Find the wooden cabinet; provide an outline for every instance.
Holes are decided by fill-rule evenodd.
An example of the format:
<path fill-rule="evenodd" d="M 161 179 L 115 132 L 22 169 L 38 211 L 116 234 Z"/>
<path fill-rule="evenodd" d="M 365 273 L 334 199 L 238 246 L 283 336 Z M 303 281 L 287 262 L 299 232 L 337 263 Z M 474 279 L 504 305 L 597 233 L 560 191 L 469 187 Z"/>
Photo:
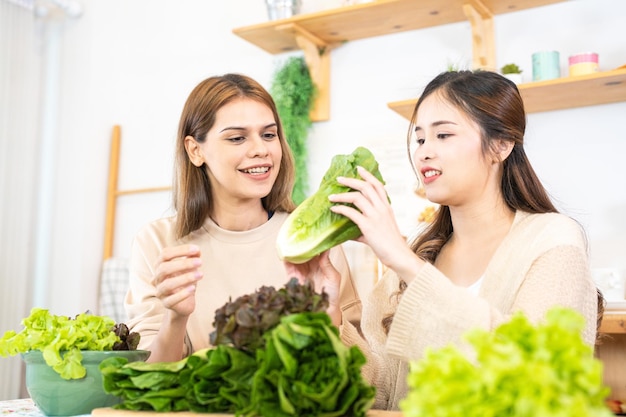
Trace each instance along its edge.
<path fill-rule="evenodd" d="M 472 28 L 473 66 L 477 68 L 495 69 L 495 60 L 493 26 L 493 16 L 500 14 L 522 10 L 560 2 L 565 0 L 377 0 L 308 14 L 301 14 L 285 19 L 264 22 L 259 24 L 233 29 L 235 34 L 272 54 L 277 54 L 302 49 L 313 79 L 318 89 L 318 98 L 311 116 L 314 121 L 329 119 L 330 51 L 346 42 L 388 34 L 403 32 L 457 22 L 469 21 Z"/>
<path fill-rule="evenodd" d="M 626 369 L 626 357 L 625 353 L 626 347 L 626 311 L 606 311 L 600 328 L 601 338 L 601 342 L 596 348 L 596 356 L 604 363 L 604 383 L 611 388 L 611 398 L 618 399 L 622 401 L 626 400 L 626 379 L 624 376 L 624 369 Z"/>
<path fill-rule="evenodd" d="M 600 328 L 600 332 L 606 334 L 626 334 L 626 311 L 615 312 L 609 311 L 605 312 L 602 323 Z"/>

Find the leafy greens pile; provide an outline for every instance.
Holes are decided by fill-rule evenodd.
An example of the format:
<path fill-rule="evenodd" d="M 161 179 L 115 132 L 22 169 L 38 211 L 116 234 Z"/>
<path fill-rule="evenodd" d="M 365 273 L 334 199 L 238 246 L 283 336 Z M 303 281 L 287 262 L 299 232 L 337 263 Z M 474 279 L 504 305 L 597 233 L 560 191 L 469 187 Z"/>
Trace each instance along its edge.
<path fill-rule="evenodd" d="M 295 263 L 303 263 L 328 249 L 360 236 L 361 232 L 357 225 L 345 216 L 330 211 L 330 207 L 334 204 L 328 200 L 328 195 L 347 192 L 352 189 L 336 182 L 338 177 L 358 178 L 357 166 L 362 166 L 382 182 L 384 182 L 374 155 L 367 148 L 358 147 L 349 155 L 336 155 L 332 158 L 331 165 L 324 175 L 317 191 L 305 200 L 293 211 L 282 225 L 277 238 L 277 248 L 280 259 Z"/>
<path fill-rule="evenodd" d="M 284 315 L 306 312 L 324 312 L 328 306 L 328 295 L 316 293 L 310 285 L 300 285 L 297 279 L 291 279 L 283 288 L 276 290 L 272 287 L 264 286 L 253 293 L 239 297 L 235 301 L 231 301 L 216 310 L 213 325 L 215 330 L 210 334 L 210 341 L 212 345 L 232 344 L 236 348 L 250 352 L 254 352 L 265 345 L 265 340 L 262 336 L 266 331 L 276 326 Z"/>
<path fill-rule="evenodd" d="M 594 357 L 592 348 L 584 343 L 580 335 L 585 323 L 583 317 L 573 310 L 559 307 L 549 310 L 544 323 L 533 326 L 522 313 L 518 313 L 508 322 L 501 325 L 494 331 L 474 330 L 467 333 L 466 338 L 476 351 L 476 361 L 471 361 L 458 348 L 450 346 L 437 350 L 429 350 L 421 360 L 412 363 L 408 378 L 409 394 L 399 405 L 405 417 L 447 417 L 454 415 L 469 417 L 525 417 L 544 416 L 559 417 L 580 416 L 608 417 L 613 415 L 604 403 L 610 389 L 602 384 L 602 363 Z"/>
<path fill-rule="evenodd" d="M 41 351 L 46 362 L 50 366 L 65 379 L 80 379 L 86 375 L 86 369 L 81 365 L 82 357 L 81 350 L 101 351 L 120 350 L 136 350 L 140 337 L 138 333 L 129 331 L 128 327 L 122 323 L 116 324 L 114 320 L 106 316 L 96 316 L 88 312 L 79 314 L 74 318 L 51 314 L 47 309 L 33 308 L 29 316 L 21 321 L 24 329 L 17 333 L 12 330 L 6 331 L 0 341 L 0 356 L 15 355 L 33 350 Z"/>
<path fill-rule="evenodd" d="M 186 411 L 217 413 L 233 413 L 239 416 L 348 416 L 363 417 L 374 402 L 375 389 L 363 380 L 361 373 L 366 358 L 357 347 L 347 347 L 341 341 L 338 330 L 324 311 L 327 305 L 327 294 L 314 294 L 310 285 L 301 285 L 293 278 L 280 290 L 265 286 L 255 293 L 230 301 L 216 312 L 216 328 L 210 338 L 218 344 L 214 347 L 199 351 L 178 362 L 147 363 L 139 362 L 127 363 L 126 358 L 108 358 L 100 364 L 105 391 L 122 398 L 122 402 L 114 408 L 132 410 L 151 410 L 163 412 Z"/>

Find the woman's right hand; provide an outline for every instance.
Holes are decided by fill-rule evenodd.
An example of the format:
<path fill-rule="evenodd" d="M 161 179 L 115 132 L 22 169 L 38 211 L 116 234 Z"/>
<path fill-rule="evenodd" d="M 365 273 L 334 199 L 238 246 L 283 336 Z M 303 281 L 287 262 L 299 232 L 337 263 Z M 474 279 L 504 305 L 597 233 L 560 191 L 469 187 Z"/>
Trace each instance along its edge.
<path fill-rule="evenodd" d="M 155 274 L 153 282 L 156 288 L 156 295 L 167 309 L 173 314 L 177 316 L 188 317 L 195 309 L 195 299 L 196 283 L 201 279 L 203 275 L 201 267 L 202 264 L 199 247 L 195 245 L 180 245 L 173 247 L 166 247 L 161 252 L 155 268 Z"/>
<path fill-rule="evenodd" d="M 319 255 L 302 264 L 295 264 L 288 262 L 284 262 L 288 278 L 297 278 L 301 284 L 308 282 L 312 283 L 315 291 L 319 293 L 325 292 L 328 296 L 329 306 L 327 311 L 335 325 L 339 326 L 341 323 L 341 311 L 339 298 L 340 292 L 341 275 L 333 265 L 330 260 L 330 251 L 328 250 Z"/>

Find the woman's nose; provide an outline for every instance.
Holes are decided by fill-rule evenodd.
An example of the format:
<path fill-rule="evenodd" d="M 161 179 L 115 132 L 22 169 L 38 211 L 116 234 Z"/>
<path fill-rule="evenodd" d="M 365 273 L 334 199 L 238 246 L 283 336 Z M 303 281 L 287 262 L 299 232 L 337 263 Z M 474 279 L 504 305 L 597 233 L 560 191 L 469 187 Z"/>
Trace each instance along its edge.
<path fill-rule="evenodd" d="M 258 136 L 256 136 L 252 141 L 251 149 L 251 153 L 255 156 L 260 155 L 262 156 L 267 154 L 268 152 L 268 147 L 266 142 L 262 137 Z"/>

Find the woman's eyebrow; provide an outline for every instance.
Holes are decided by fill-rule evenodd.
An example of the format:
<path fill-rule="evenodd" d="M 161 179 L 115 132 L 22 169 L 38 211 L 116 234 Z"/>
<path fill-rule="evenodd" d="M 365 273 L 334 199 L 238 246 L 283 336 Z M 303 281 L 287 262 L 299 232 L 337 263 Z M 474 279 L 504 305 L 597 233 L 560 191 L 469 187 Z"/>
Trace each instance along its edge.
<path fill-rule="evenodd" d="M 230 130 L 241 131 L 243 131 L 247 129 L 245 127 L 233 126 L 228 126 L 220 130 L 220 133 L 223 132 Z M 277 123 L 273 122 L 263 126 L 263 129 L 267 129 L 269 128 L 276 127 L 277 125 Z"/>
<path fill-rule="evenodd" d="M 436 121 L 430 124 L 431 127 L 436 127 L 442 125 L 448 124 L 457 125 L 454 122 L 445 120 L 440 120 L 442 121 Z M 424 129 L 420 126 L 416 125 L 415 128 L 415 132 L 423 130 Z"/>

